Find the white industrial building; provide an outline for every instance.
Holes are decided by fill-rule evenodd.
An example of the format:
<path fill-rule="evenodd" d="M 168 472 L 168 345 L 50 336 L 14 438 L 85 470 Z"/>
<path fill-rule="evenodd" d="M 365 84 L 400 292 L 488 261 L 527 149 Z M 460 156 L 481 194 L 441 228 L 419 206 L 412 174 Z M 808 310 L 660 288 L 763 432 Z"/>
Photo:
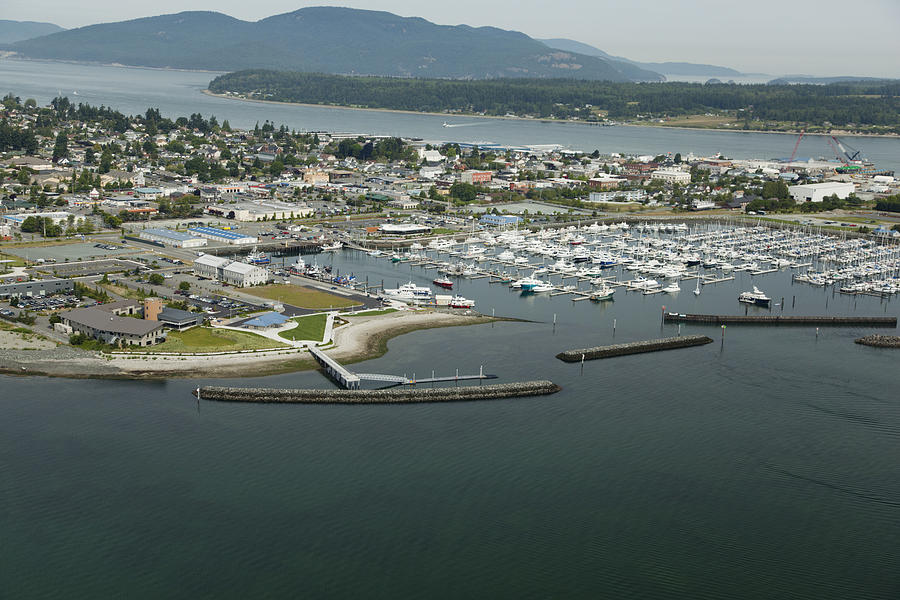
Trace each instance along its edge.
<path fill-rule="evenodd" d="M 198 236 L 167 229 L 153 228 L 141 231 L 139 235 L 140 239 L 163 244 L 169 246 L 183 248 L 192 248 L 205 246 L 208 243 L 206 239 Z"/>
<path fill-rule="evenodd" d="M 258 242 L 257 237 L 239 233 L 235 231 L 209 227 L 194 227 L 187 230 L 192 234 L 216 243 L 222 243 L 235 245 L 250 244 L 254 244 Z"/>
<path fill-rule="evenodd" d="M 242 262 L 236 262 L 226 258 L 205 254 L 195 260 L 193 265 L 194 275 L 219 280 L 237 287 L 245 287 L 267 283 L 269 275 L 267 270 L 261 267 Z"/>
<path fill-rule="evenodd" d="M 837 182 L 826 182 L 822 183 L 788 186 L 789 193 L 793 200 L 798 203 L 805 202 L 821 202 L 827 197 L 835 195 L 840 199 L 845 199 L 851 194 L 855 192 L 855 185 L 851 183 Z"/>
<path fill-rule="evenodd" d="M 231 262 L 222 269 L 222 279 L 224 282 L 237 287 L 246 287 L 256 285 L 265 284 L 268 280 L 269 274 L 266 269 L 258 266 L 242 262 Z"/>
<path fill-rule="evenodd" d="M 209 214 L 239 221 L 248 222 L 290 219 L 295 218 L 303 218 L 313 214 L 314 210 L 303 203 L 288 203 L 271 201 L 263 202 L 245 202 L 233 204 L 209 205 L 205 210 Z"/>
<path fill-rule="evenodd" d="M 689 172 L 678 170 L 670 170 L 662 169 L 651 172 L 651 179 L 656 180 L 660 180 L 668 183 L 687 184 L 691 183 L 691 176 Z"/>
<path fill-rule="evenodd" d="M 64 212 L 37 212 L 35 213 L 23 213 L 6 215 L 3 217 L 6 223 L 18 229 L 20 229 L 25 220 L 29 217 L 42 218 L 47 219 L 56 226 L 65 223 L 72 213 Z"/>

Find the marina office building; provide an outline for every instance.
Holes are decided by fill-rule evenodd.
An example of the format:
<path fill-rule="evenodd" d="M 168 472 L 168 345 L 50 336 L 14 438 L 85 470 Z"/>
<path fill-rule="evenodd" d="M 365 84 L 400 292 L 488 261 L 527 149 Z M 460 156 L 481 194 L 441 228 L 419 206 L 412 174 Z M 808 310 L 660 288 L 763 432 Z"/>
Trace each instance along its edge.
<path fill-rule="evenodd" d="M 267 283 L 270 273 L 264 268 L 243 262 L 237 262 L 226 258 L 205 254 L 196 259 L 193 264 L 194 274 L 198 276 L 221 281 L 237 287 L 245 287 Z"/>

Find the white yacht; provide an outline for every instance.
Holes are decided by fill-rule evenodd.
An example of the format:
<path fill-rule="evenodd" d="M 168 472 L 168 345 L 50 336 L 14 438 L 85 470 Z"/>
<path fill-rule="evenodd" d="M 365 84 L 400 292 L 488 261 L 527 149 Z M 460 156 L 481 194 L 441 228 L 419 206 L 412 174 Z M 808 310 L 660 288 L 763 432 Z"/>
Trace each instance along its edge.
<path fill-rule="evenodd" d="M 738 301 L 744 303 L 768 307 L 770 305 L 771 299 L 767 296 L 754 285 L 752 292 L 742 292 L 739 296 Z"/>

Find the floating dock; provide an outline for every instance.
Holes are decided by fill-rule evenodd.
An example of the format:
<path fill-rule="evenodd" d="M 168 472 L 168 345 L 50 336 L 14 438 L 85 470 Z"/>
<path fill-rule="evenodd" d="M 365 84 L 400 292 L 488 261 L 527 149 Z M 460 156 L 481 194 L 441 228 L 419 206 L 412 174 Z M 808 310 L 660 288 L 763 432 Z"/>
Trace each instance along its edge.
<path fill-rule="evenodd" d="M 397 388 L 382 390 L 371 390 L 349 389 L 342 390 L 243 388 L 221 387 L 210 386 L 198 388 L 193 393 L 198 399 L 228 402 L 318 404 L 392 404 L 471 401 L 546 395 L 558 392 L 561 388 L 550 380 L 533 381 L 477 386 L 435 388 Z"/>
<path fill-rule="evenodd" d="M 706 336 L 698 335 L 692 335 L 635 342 L 581 349 L 570 350 L 559 353 L 555 357 L 565 362 L 576 362 L 642 353 L 690 347 L 713 343 L 712 339 Z"/>
<path fill-rule="evenodd" d="M 716 315 L 667 313 L 663 316 L 665 321 L 678 323 L 733 324 L 782 325 L 850 326 L 897 327 L 897 317 L 877 317 L 803 316 L 737 315 Z"/>

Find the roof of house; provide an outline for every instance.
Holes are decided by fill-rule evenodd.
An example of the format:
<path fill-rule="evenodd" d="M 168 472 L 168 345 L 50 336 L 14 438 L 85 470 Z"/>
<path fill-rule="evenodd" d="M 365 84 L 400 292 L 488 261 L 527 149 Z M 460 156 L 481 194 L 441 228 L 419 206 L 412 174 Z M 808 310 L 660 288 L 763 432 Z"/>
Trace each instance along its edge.
<path fill-rule="evenodd" d="M 126 300 L 113 301 L 99 305 L 94 307 L 107 312 L 111 312 L 114 310 L 129 308 L 141 309 L 142 305 L 136 301 L 124 299 Z"/>
<path fill-rule="evenodd" d="M 119 334 L 136 335 L 142 336 L 162 328 L 163 324 L 157 321 L 149 321 L 127 317 L 120 317 L 112 315 L 106 311 L 95 308 L 83 308 L 61 313 L 61 317 L 75 323 L 89 327 L 97 330 Z"/>

